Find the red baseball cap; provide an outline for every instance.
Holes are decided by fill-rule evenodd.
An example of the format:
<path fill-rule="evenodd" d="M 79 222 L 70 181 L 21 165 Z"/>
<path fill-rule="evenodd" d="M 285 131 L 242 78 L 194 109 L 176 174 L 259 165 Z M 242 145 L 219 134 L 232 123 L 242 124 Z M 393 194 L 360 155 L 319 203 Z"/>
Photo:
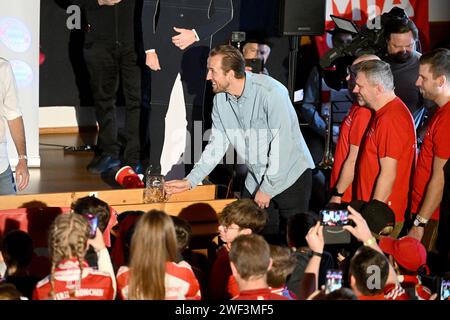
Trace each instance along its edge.
<path fill-rule="evenodd" d="M 379 245 L 382 251 L 392 256 L 396 261 L 400 265 L 404 268 L 410 271 L 416 272 L 422 266 L 426 264 L 427 252 L 425 248 L 421 242 L 414 238 L 406 236 L 399 239 L 397 239 L 390 237 L 384 237 L 380 240 Z"/>

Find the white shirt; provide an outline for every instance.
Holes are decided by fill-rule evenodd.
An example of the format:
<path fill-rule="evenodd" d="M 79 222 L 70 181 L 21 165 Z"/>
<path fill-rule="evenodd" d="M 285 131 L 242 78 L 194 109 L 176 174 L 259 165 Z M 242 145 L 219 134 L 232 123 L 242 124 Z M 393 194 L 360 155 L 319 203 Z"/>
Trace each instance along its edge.
<path fill-rule="evenodd" d="M 0 57 L 0 173 L 4 172 L 9 165 L 6 143 L 6 133 L 7 121 L 15 119 L 22 116 L 18 103 L 18 99 L 15 78 L 10 63 L 6 60 Z"/>

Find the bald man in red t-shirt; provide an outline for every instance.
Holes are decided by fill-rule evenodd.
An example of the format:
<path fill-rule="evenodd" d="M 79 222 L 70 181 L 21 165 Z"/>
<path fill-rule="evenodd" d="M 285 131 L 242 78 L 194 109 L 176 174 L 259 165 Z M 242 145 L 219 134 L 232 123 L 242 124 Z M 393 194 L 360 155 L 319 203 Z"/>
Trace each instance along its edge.
<path fill-rule="evenodd" d="M 397 237 L 403 227 L 405 210 L 407 206 L 411 175 L 416 153 L 416 140 L 413 117 L 406 106 L 394 93 L 393 77 L 389 64 L 382 61 L 371 60 L 362 62 L 358 67 L 354 92 L 363 103 L 375 112 L 367 131 L 363 145 L 361 149 L 356 172 L 356 199 L 365 201 L 376 200 L 386 203 L 395 212 L 395 227 L 391 235 Z"/>
<path fill-rule="evenodd" d="M 413 227 L 409 230 L 409 235 L 424 242 L 428 250 L 431 250 L 436 239 L 439 216 L 439 208 L 442 198 L 444 186 L 444 173 L 443 168 L 450 156 L 450 50 L 441 48 L 423 55 L 420 59 L 419 76 L 416 83 L 424 97 L 437 103 L 438 109 L 430 121 L 419 155 L 415 173 L 412 194 L 411 212 L 416 214 Z M 432 223 L 428 223 L 431 218 Z"/>

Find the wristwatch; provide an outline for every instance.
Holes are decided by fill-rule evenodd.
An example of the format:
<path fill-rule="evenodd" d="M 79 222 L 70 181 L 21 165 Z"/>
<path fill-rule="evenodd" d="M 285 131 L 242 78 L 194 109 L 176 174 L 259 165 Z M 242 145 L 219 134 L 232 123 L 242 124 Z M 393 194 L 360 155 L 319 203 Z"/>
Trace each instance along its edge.
<path fill-rule="evenodd" d="M 334 187 L 331 191 L 331 196 L 334 196 L 341 197 L 345 194 L 343 193 L 339 193 L 336 187 Z"/>
<path fill-rule="evenodd" d="M 414 226 L 419 227 L 425 227 L 428 221 L 428 220 L 418 215 L 417 214 L 413 222 Z"/>

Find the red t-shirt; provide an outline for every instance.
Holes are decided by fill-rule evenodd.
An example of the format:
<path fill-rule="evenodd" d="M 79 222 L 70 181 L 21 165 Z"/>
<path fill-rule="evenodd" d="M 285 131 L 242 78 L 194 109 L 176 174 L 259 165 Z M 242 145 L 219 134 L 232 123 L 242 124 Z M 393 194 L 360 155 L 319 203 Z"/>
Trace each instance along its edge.
<path fill-rule="evenodd" d="M 359 155 L 359 161 L 357 165 L 356 182 L 356 196 L 357 200 L 371 201 L 380 170 L 380 159 L 389 157 L 397 160 L 397 171 L 391 194 L 386 202 L 394 212 L 396 217 L 396 222 L 400 222 L 404 221 L 404 214 L 407 206 L 410 183 L 411 173 L 415 159 L 416 151 L 416 138 L 413 118 L 404 103 L 397 97 L 376 112 L 373 119 L 369 125 L 362 148 Z"/>
<path fill-rule="evenodd" d="M 372 113 L 369 108 L 362 107 L 357 104 L 354 104 L 347 115 L 343 120 L 340 128 L 339 137 L 334 156 L 334 163 L 331 174 L 330 183 L 331 188 L 335 187 L 340 175 L 343 164 L 349 153 L 351 144 L 356 146 L 360 146 L 363 137 L 365 133 L 371 117 Z M 345 191 L 341 201 L 345 202 L 350 202 L 352 199 L 352 184 Z"/>
<path fill-rule="evenodd" d="M 165 300 L 200 300 L 201 296 L 199 284 L 189 264 L 185 260 L 178 263 L 172 262 L 166 262 L 165 286 L 166 294 Z M 128 299 L 128 290 L 129 268 L 125 266 L 121 266 L 117 274 L 117 286 L 120 299 Z"/>
<path fill-rule="evenodd" d="M 79 262 L 75 259 L 71 259 L 60 262 L 55 270 L 55 277 L 54 286 L 55 300 L 113 300 L 115 295 L 111 277 L 108 273 L 95 270 L 89 267 L 86 261 L 83 262 L 83 273 L 81 283 L 79 283 L 80 273 Z M 51 286 L 49 276 L 38 282 L 33 293 L 32 300 L 47 300 L 51 299 L 50 294 Z"/>
<path fill-rule="evenodd" d="M 213 300 L 231 299 L 239 294 L 239 288 L 237 283 L 235 279 L 232 274 L 229 257 L 228 251 L 226 247 L 222 246 L 218 251 L 210 272 L 208 284 L 208 297 Z"/>
<path fill-rule="evenodd" d="M 411 213 L 412 212 L 417 214 L 426 192 L 426 187 L 432 175 L 433 161 L 435 156 L 444 159 L 450 159 L 450 102 L 449 102 L 437 110 L 428 126 L 424 140 L 420 150 L 414 177 L 414 181 L 412 193 Z M 439 220 L 439 205 L 431 217 L 434 220 Z"/>
<path fill-rule="evenodd" d="M 235 300 L 291 300 L 281 295 L 274 293 L 273 294 L 269 288 L 264 288 L 262 289 L 258 289 L 248 290 L 240 292 L 239 296 L 236 297 L 232 299 Z"/>

